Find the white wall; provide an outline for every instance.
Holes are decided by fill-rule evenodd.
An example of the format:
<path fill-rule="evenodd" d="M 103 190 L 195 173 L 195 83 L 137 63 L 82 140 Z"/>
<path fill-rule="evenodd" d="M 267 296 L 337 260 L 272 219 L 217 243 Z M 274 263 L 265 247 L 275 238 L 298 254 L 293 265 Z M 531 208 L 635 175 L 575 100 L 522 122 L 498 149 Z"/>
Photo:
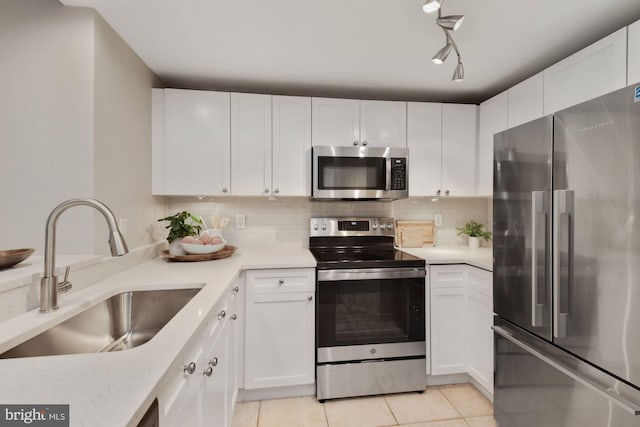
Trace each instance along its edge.
<path fill-rule="evenodd" d="M 174 197 L 169 199 L 169 215 L 184 210 L 202 216 L 210 227 L 210 216 L 215 215 L 231 218 L 231 223 L 224 231 L 225 237 L 233 244 L 239 246 L 270 246 L 278 244 L 303 248 L 308 247 L 309 229 L 309 218 L 313 216 L 391 216 L 397 219 L 432 219 L 435 212 L 443 215 L 443 226 L 437 229 L 437 244 L 443 246 L 465 245 L 467 240 L 456 235 L 455 227 L 462 227 L 468 220 L 473 219 L 484 224 L 486 229 L 491 229 L 488 218 L 487 199 L 475 198 L 442 198 L 437 202 L 433 202 L 429 199 L 406 199 L 390 203 L 364 202 L 312 202 L 304 198 L 278 198 L 271 200 L 264 198 L 250 197 L 212 198 L 199 201 L 192 197 Z M 234 228 L 234 216 L 239 213 L 245 214 L 247 229 L 241 230 Z M 166 237 L 166 230 L 161 230 L 162 235 Z"/>
<path fill-rule="evenodd" d="M 94 90 L 94 196 L 109 206 L 117 217 L 127 219 L 127 232 L 125 237 L 130 249 L 151 243 L 150 226 L 166 213 L 166 199 L 151 196 L 151 88 L 156 77 L 142 61 L 97 13 L 95 19 Z M 95 213 L 95 253 L 108 253 L 106 223 L 100 214 Z"/>
<path fill-rule="evenodd" d="M 72 197 L 93 195 L 93 130 L 93 11 L 77 8 L 65 8 L 56 1 L 28 0 L 3 0 L 0 5 L 0 78 L 3 88 L 0 104 L 0 249 L 31 247 L 43 250 L 44 228 L 48 213 L 59 203 Z M 64 214 L 59 220 L 58 247 L 63 253 L 89 253 L 93 252 L 92 214 L 86 210 L 75 209 Z M 71 239 L 64 237 L 73 235 L 76 229 L 84 232 Z"/>
<path fill-rule="evenodd" d="M 55 0 L 3 0 L 0 5 L 0 77 L 4 88 L 0 108 L 0 242 L 0 249 L 34 247 L 41 253 L 44 243 L 44 228 L 47 215 L 59 203 L 71 197 L 95 197 L 109 205 L 118 218 L 128 218 L 128 244 L 133 248 L 150 242 L 149 226 L 166 211 L 165 201 L 151 197 L 151 88 L 156 77 L 108 25 L 91 9 L 65 7 Z M 57 238 L 58 253 L 69 254 L 107 253 L 107 234 L 103 218 L 89 208 L 81 207 L 66 212 L 60 216 Z"/>

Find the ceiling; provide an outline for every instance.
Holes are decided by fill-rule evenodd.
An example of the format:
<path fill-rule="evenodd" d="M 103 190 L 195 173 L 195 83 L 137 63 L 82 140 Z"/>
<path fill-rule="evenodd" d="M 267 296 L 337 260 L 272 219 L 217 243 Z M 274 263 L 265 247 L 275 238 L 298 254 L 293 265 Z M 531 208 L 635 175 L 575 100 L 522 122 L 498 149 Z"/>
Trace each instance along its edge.
<path fill-rule="evenodd" d="M 94 7 L 161 79 L 170 87 L 193 88 L 265 93 L 341 97 L 479 103 L 532 75 L 574 52 L 640 18 L 640 0 L 445 0 L 442 14 L 465 14 L 464 24 L 453 34 L 462 54 L 466 79 L 458 84 L 450 80 L 457 61 L 453 52 L 444 65 L 433 65 L 429 58 L 444 45 L 444 36 L 435 23 L 435 14 L 427 15 L 421 9 L 424 0 L 60 0 L 63 4 Z"/>

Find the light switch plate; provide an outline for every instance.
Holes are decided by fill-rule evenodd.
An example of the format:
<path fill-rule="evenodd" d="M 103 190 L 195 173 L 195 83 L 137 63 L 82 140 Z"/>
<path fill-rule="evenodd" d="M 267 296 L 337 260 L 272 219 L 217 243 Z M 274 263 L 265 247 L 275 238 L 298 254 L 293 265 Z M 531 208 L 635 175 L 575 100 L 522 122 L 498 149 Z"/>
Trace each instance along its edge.
<path fill-rule="evenodd" d="M 236 229 L 245 229 L 246 227 L 246 215 L 244 214 L 236 214 L 235 217 L 235 225 Z"/>
<path fill-rule="evenodd" d="M 433 215 L 434 219 L 434 222 L 436 227 L 438 227 L 442 226 L 442 220 L 443 222 L 442 215 L 443 214 L 435 214 Z"/>

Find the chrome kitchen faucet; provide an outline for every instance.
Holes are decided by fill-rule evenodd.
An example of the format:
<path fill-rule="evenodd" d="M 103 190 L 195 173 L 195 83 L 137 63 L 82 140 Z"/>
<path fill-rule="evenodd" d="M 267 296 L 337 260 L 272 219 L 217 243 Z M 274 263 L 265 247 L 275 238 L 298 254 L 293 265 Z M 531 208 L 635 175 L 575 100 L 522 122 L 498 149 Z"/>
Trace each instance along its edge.
<path fill-rule="evenodd" d="M 129 252 L 125 241 L 118 228 L 116 218 L 110 209 L 104 204 L 94 199 L 86 198 L 78 198 L 65 201 L 52 210 L 46 221 L 44 272 L 40 285 L 40 313 L 46 313 L 58 309 L 57 298 L 58 292 L 65 292 L 73 286 L 68 280 L 69 268 L 67 268 L 64 281 L 58 284 L 55 274 L 55 250 L 56 222 L 61 213 L 74 206 L 89 206 L 98 210 L 106 219 L 109 229 L 109 243 L 112 256 L 122 256 Z"/>

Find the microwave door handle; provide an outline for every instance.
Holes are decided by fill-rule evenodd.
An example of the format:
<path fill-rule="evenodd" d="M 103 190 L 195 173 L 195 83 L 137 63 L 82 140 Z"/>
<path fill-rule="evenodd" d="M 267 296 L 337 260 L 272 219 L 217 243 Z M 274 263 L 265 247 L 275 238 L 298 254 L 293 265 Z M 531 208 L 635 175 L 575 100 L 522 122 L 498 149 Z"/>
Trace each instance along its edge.
<path fill-rule="evenodd" d="M 386 172 L 385 174 L 386 178 L 385 187 L 385 191 L 390 191 L 391 189 L 391 169 L 392 159 L 387 157 L 386 162 Z"/>

